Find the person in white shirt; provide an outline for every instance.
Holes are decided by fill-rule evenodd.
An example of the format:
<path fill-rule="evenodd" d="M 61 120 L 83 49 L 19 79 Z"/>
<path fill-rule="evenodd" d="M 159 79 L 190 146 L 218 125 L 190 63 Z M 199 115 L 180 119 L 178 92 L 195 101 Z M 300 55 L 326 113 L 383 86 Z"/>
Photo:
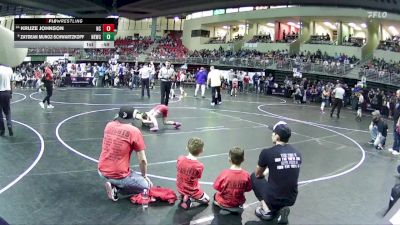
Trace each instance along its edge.
<path fill-rule="evenodd" d="M 171 90 L 172 80 L 175 74 L 175 72 L 173 68 L 171 68 L 171 63 L 167 61 L 165 64 L 165 66 L 160 69 L 159 74 L 159 78 L 161 81 L 160 87 L 161 93 L 161 104 L 168 105 L 170 93 Z"/>
<path fill-rule="evenodd" d="M 3 118 L 3 113 L 5 114 L 9 133 L 10 136 L 13 136 L 13 134 L 11 116 L 10 101 L 12 97 L 12 87 L 11 80 L 13 72 L 12 68 L 7 66 L 1 65 L 0 66 L 0 136 L 4 136 L 5 132 L 5 128 Z"/>
<path fill-rule="evenodd" d="M 211 66 L 210 68 L 210 72 L 208 74 L 207 84 L 210 84 L 211 86 L 212 102 L 211 104 L 212 106 L 223 103 L 221 101 L 221 92 L 220 94 L 221 81 L 223 78 L 221 71 L 218 70 L 213 67 L 215 66 Z"/>
<path fill-rule="evenodd" d="M 364 98 L 362 94 L 362 91 L 360 91 L 356 93 L 356 97 L 358 97 L 357 112 L 356 119 L 357 121 L 361 121 L 362 115 L 362 106 L 364 102 Z"/>
<path fill-rule="evenodd" d="M 150 98 L 150 91 L 149 86 L 150 82 L 150 78 L 152 71 L 152 70 L 146 63 L 139 71 L 139 75 L 141 79 L 141 97 L 144 98 L 144 90 L 146 87 L 147 93 L 148 98 Z"/>
<path fill-rule="evenodd" d="M 341 108 L 343 105 L 343 99 L 345 94 L 345 90 L 343 89 L 341 84 L 337 84 L 335 89 L 333 90 L 332 94 L 334 97 L 333 103 L 330 115 L 330 117 L 332 117 L 334 112 L 337 107 L 337 118 L 341 117 L 340 116 L 340 112 Z"/>

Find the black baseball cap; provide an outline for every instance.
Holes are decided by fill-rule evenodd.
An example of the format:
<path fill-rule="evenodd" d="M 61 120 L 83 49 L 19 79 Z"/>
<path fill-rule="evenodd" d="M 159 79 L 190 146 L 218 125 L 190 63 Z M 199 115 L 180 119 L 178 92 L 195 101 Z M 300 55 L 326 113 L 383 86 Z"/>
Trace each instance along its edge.
<path fill-rule="evenodd" d="M 122 123 L 128 123 L 132 122 L 133 118 L 134 118 L 133 115 L 135 110 L 136 109 L 130 106 L 122 106 L 119 111 L 118 116 L 116 119 L 118 121 Z"/>
<path fill-rule="evenodd" d="M 288 142 L 291 136 L 291 130 L 287 123 L 283 121 L 280 121 L 274 125 L 272 129 L 273 132 L 279 136 L 281 141 L 284 142 Z"/>

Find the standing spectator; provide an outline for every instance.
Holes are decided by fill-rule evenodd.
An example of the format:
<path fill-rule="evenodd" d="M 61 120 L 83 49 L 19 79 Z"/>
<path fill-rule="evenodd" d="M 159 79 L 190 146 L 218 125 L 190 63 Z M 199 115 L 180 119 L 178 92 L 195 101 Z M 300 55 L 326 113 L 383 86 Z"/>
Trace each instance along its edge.
<path fill-rule="evenodd" d="M 168 106 L 169 99 L 171 88 L 172 83 L 172 79 L 175 73 L 174 69 L 171 68 L 171 63 L 167 61 L 165 64 L 165 67 L 162 67 L 159 72 L 159 79 L 161 79 L 161 83 L 160 87 L 161 93 L 161 104 L 167 105 Z"/>
<path fill-rule="evenodd" d="M 242 72 L 243 71 L 238 71 L 237 75 L 239 88 L 239 92 L 243 92 L 243 80 L 244 76 Z"/>
<path fill-rule="evenodd" d="M 99 175 L 107 180 L 105 184 L 107 194 L 110 200 L 114 201 L 118 201 L 118 193 L 125 195 L 129 195 L 141 193 L 146 189 L 148 189 L 153 185 L 147 175 L 147 160 L 145 152 L 145 148 L 146 148 L 142 134 L 138 128 L 134 127 L 131 123 L 133 119 L 134 108 L 128 106 L 124 106 L 120 108 L 118 116 L 115 120 L 108 123 L 105 128 L 104 133 L 102 148 L 98 165 L 98 169 Z M 131 154 L 134 150 L 140 165 L 141 175 L 138 174 L 130 169 Z"/>
<path fill-rule="evenodd" d="M 390 153 L 391 151 L 393 155 L 399 155 L 400 139 L 400 132 L 399 134 L 400 128 L 400 89 L 396 91 L 396 101 L 393 112 L 393 122 L 394 120 L 393 127 L 393 134 L 394 140 L 392 148 L 389 149 Z"/>
<path fill-rule="evenodd" d="M 47 65 L 44 70 L 44 74 L 42 80 L 46 89 L 47 96 L 46 94 L 46 96 L 41 103 L 40 101 L 39 104 L 43 110 L 45 107 L 45 103 L 47 100 L 47 107 L 48 109 L 52 109 L 55 107 L 51 105 L 50 100 L 51 97 L 53 93 L 53 84 L 54 82 L 53 77 L 53 73 L 49 65 Z"/>
<path fill-rule="evenodd" d="M 151 89 L 153 89 L 155 84 L 155 80 L 156 72 L 155 67 L 153 61 L 151 61 L 149 67 L 151 69 L 150 84 Z"/>
<path fill-rule="evenodd" d="M 258 73 L 255 73 L 252 78 L 253 82 L 253 89 L 255 93 L 258 93 L 259 86 L 259 82 L 260 76 L 259 77 Z"/>
<path fill-rule="evenodd" d="M 229 69 L 231 70 L 228 72 L 229 91 L 231 94 L 232 90 L 232 82 L 235 76 L 235 71 L 234 73 L 233 69 Z"/>
<path fill-rule="evenodd" d="M 139 70 L 139 75 L 141 79 L 141 98 L 144 98 L 144 90 L 146 87 L 147 93 L 148 98 L 150 98 L 150 90 L 149 86 L 150 78 L 152 71 L 150 67 L 146 64 Z"/>
<path fill-rule="evenodd" d="M 332 117 L 334 112 L 337 106 L 337 118 L 341 117 L 340 116 L 340 112 L 341 108 L 343 105 L 343 100 L 345 92 L 345 90 L 343 89 L 341 84 L 337 84 L 335 89 L 332 91 L 333 97 L 334 95 L 333 105 L 331 110 L 330 117 Z"/>
<path fill-rule="evenodd" d="M 320 110 L 321 108 L 321 113 L 325 113 L 324 110 L 325 106 L 329 106 L 329 102 L 330 92 L 328 85 L 325 85 L 325 87 L 323 89 L 321 97 L 322 97 L 321 107 Z"/>
<path fill-rule="evenodd" d="M 207 72 L 204 67 L 201 67 L 199 71 L 197 72 L 195 76 L 196 82 L 196 87 L 194 97 L 197 97 L 197 94 L 200 87 L 201 87 L 201 92 L 202 98 L 205 98 L 205 95 L 206 83 L 208 75 Z"/>
<path fill-rule="evenodd" d="M 4 136 L 5 132 L 5 128 L 3 118 L 3 113 L 5 114 L 9 133 L 10 136 L 13 136 L 13 134 L 11 116 L 10 101 L 12 97 L 12 88 L 11 79 L 13 72 L 12 68 L 7 66 L 1 65 L 0 66 L 0 136 Z"/>
<path fill-rule="evenodd" d="M 104 87 L 106 84 L 105 78 L 106 68 L 105 63 L 101 63 L 103 64 L 99 67 L 99 81 L 98 81 L 101 87 Z"/>
<path fill-rule="evenodd" d="M 285 122 L 279 121 L 273 128 L 272 137 L 273 147 L 265 149 L 260 153 L 256 170 L 251 176 L 253 190 L 255 195 L 262 205 L 256 208 L 255 213 L 257 216 L 264 220 L 273 220 L 279 213 L 278 223 L 287 223 L 290 210 L 288 206 L 294 205 L 298 192 L 298 181 L 302 159 L 301 153 L 291 145 L 287 144 L 291 136 L 291 130 Z M 265 176 L 269 176 L 266 180 Z"/>
<path fill-rule="evenodd" d="M 247 72 L 246 72 L 243 78 L 244 89 L 247 94 L 249 87 L 250 77 Z"/>
<path fill-rule="evenodd" d="M 360 91 L 356 93 L 356 97 L 358 97 L 357 110 L 356 120 L 361 121 L 362 117 L 362 111 L 364 102 L 364 98 L 362 93 L 363 93 L 361 89 Z"/>
<path fill-rule="evenodd" d="M 211 65 L 209 75 L 208 73 L 207 83 L 211 85 L 212 102 L 211 103 L 212 106 L 222 104 L 221 99 L 220 86 L 221 88 L 221 79 L 223 79 L 222 75 L 220 71 L 214 68 L 214 66 L 212 66 Z"/>

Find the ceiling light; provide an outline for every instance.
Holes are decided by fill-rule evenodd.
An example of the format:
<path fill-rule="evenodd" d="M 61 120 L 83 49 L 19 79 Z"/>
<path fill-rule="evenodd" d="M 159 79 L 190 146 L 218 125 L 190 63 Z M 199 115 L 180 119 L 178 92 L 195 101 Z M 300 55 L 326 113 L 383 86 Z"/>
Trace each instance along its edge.
<path fill-rule="evenodd" d="M 357 24 L 352 23 L 348 23 L 349 26 L 354 28 L 356 25 Z"/>
<path fill-rule="evenodd" d="M 363 28 L 367 28 L 367 25 L 364 23 L 363 22 L 360 26 Z"/>
<path fill-rule="evenodd" d="M 394 35 L 398 35 L 399 33 L 395 27 L 394 26 L 390 26 L 389 28 L 390 32 Z"/>
<path fill-rule="evenodd" d="M 276 25 L 273 23 L 267 23 L 267 26 L 274 27 Z"/>
<path fill-rule="evenodd" d="M 174 19 L 175 21 L 179 21 L 181 19 L 179 17 L 175 16 Z"/>

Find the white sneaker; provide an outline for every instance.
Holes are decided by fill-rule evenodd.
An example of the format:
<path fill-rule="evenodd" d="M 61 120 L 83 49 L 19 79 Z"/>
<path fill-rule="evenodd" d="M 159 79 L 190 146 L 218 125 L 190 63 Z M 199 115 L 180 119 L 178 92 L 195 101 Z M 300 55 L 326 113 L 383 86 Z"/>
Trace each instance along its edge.
<path fill-rule="evenodd" d="M 388 150 L 389 152 L 393 152 L 394 151 L 393 148 L 389 148 Z"/>
<path fill-rule="evenodd" d="M 396 151 L 392 151 L 392 154 L 395 155 L 400 155 L 400 152 Z"/>
<path fill-rule="evenodd" d="M 40 105 L 42 109 L 45 109 L 44 103 L 43 102 L 39 102 L 39 106 Z"/>
<path fill-rule="evenodd" d="M 106 182 L 105 185 L 106 190 L 108 198 L 113 201 L 115 202 L 118 201 L 118 192 L 116 188 L 109 182 Z"/>
<path fill-rule="evenodd" d="M 51 105 L 51 104 L 46 107 L 49 109 L 53 109 L 55 107 Z"/>
<path fill-rule="evenodd" d="M 212 101 L 211 106 L 214 106 L 216 104 L 213 102 Z"/>

